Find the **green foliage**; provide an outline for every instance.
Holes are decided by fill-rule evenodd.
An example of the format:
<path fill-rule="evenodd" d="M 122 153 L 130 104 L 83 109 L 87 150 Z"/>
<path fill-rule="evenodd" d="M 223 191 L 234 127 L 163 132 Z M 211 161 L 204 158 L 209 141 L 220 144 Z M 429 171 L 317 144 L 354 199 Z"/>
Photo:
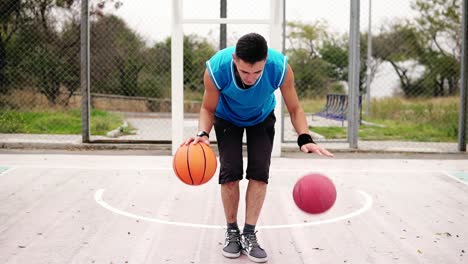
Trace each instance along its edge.
<path fill-rule="evenodd" d="M 289 57 L 289 63 L 294 70 L 295 82 L 298 91 L 298 95 L 301 97 L 311 98 L 312 97 L 322 96 L 327 93 L 327 89 L 323 89 L 327 87 L 329 79 L 327 77 L 327 69 L 328 64 L 323 60 L 319 58 L 308 59 L 304 59 L 306 55 L 304 51 L 297 51 L 290 54 Z"/>
<path fill-rule="evenodd" d="M 318 22 L 311 24 L 305 24 L 297 22 L 289 22 L 288 27 L 289 32 L 288 37 L 291 46 L 285 53 L 290 57 L 289 62 L 293 69 L 295 74 L 296 87 L 300 96 L 304 96 L 310 98 L 324 95 L 331 92 L 344 92 L 344 87 L 342 83 L 348 81 L 348 66 L 349 46 L 347 35 L 340 36 L 329 34 L 326 23 Z M 359 88 L 361 94 L 364 93 L 367 67 L 365 58 L 367 46 L 364 40 L 365 35 L 361 35 L 361 53 L 360 81 Z"/>
<path fill-rule="evenodd" d="M 7 52 L 8 44 L 11 38 L 16 31 L 19 18 L 19 12 L 21 8 L 21 0 L 2 0 L 0 3 L 0 94 L 4 94 L 7 93 L 10 80 L 7 76 Z"/>
<path fill-rule="evenodd" d="M 447 1 L 445 0 L 414 0 L 412 3 L 412 8 L 419 13 L 419 15 L 416 20 L 427 41 L 431 42 L 436 45 L 439 51 L 451 52 L 442 48 L 441 42 L 452 45 L 455 47 L 460 47 L 459 41 L 461 38 L 460 24 L 461 26 L 461 0 L 455 0 Z"/>
<path fill-rule="evenodd" d="M 203 75 L 205 71 L 205 61 L 215 54 L 215 51 L 212 45 L 205 39 L 199 37 L 195 35 L 184 36 L 184 90 L 198 91 L 202 94 L 204 90 L 203 79 Z"/>
<path fill-rule="evenodd" d="M 316 54 L 317 48 L 321 45 L 320 41 L 324 40 L 327 35 L 327 24 L 322 21 L 317 21 L 311 24 L 306 24 L 299 22 L 288 22 L 287 25 L 289 30 L 288 38 L 294 48 L 292 49 L 303 49 L 307 50 L 312 54 Z"/>
<path fill-rule="evenodd" d="M 96 36 L 95 41 L 92 45 L 92 75 L 93 91 L 100 93 L 118 94 L 128 96 L 137 96 L 161 98 L 170 97 L 171 77 L 171 39 L 167 37 L 164 41 L 155 43 L 151 48 L 146 47 L 144 41 L 131 30 L 126 25 L 122 20 L 113 16 L 107 16 L 101 18 L 94 26 L 92 33 Z M 208 41 L 195 35 L 184 36 L 184 87 L 193 91 L 203 92 L 203 75 L 205 68 L 204 62 L 216 52 Z"/>
<path fill-rule="evenodd" d="M 373 56 L 386 60 L 397 62 L 406 61 L 419 55 L 422 51 L 423 47 L 423 43 L 420 43 L 421 39 L 421 35 L 413 25 L 400 22 L 398 22 L 385 29 L 377 36 L 373 40 Z"/>
<path fill-rule="evenodd" d="M 330 85 L 330 93 L 339 94 L 344 94 L 346 93 L 344 85 L 340 82 L 335 82 Z"/>
<path fill-rule="evenodd" d="M 348 56 L 347 43 L 339 43 L 333 39 L 325 41 L 323 46 L 319 50 L 322 59 L 328 62 L 327 75 L 335 80 L 346 81 L 348 77 Z"/>
<path fill-rule="evenodd" d="M 60 91 L 60 85 L 65 86 L 71 93 L 79 88 L 79 65 L 75 64 L 79 53 L 79 35 L 77 29 L 73 29 L 75 34 L 65 34 L 57 29 L 53 12 L 54 8 L 70 9 L 74 1 L 59 1 L 43 0 L 41 1 L 17 1 L 22 3 L 10 10 L 14 14 L 2 20 L 4 30 L 1 35 L 9 35 L 0 41 L 0 46 L 5 46 L 5 53 L 0 52 L 0 61 L 4 62 L 0 67 L 0 79 L 4 79 L 3 93 L 6 93 L 10 88 L 35 87 L 46 96 L 50 104 L 55 104 Z M 65 22 L 63 28 L 67 30 L 71 26 Z"/>
<path fill-rule="evenodd" d="M 399 21 L 384 30 L 373 39 L 374 56 L 380 60 L 389 62 L 392 66 L 400 79 L 400 85 L 406 97 L 428 96 L 451 96 L 457 93 L 457 84 L 460 77 L 460 41 L 461 37 L 460 24 L 460 0 L 447 1 L 441 0 L 414 0 L 411 7 L 418 12 L 415 25 L 407 21 Z M 424 68 L 423 75 L 410 77 L 411 69 L 407 66 L 410 61 L 415 62 Z"/>
<path fill-rule="evenodd" d="M 44 0 L 34 1 L 30 0 L 20 1 L 9 0 L 1 2 L 0 7 L 2 15 L 0 19 L 0 93 L 6 93 L 10 89 L 21 89 L 25 87 L 33 87 L 46 96 L 52 106 L 62 91 L 67 90 L 70 98 L 79 87 L 80 66 L 79 62 L 80 42 L 79 24 L 77 0 Z M 95 5 L 96 0 L 90 0 L 91 14 L 98 17 L 99 12 L 107 2 L 112 2 L 116 8 L 121 5 L 121 1 L 101 0 Z M 61 21 L 61 26 L 56 24 Z"/>
<path fill-rule="evenodd" d="M 91 74 L 92 92 L 133 96 L 140 94 L 137 80 L 141 71 L 145 65 L 144 62 L 144 55 L 142 51 L 144 48 L 144 42 L 127 26 L 123 20 L 112 15 L 102 17 L 91 25 Z"/>
<path fill-rule="evenodd" d="M 80 77 L 79 8 L 79 0 L 2 0 L 0 4 L 0 93 L 7 93 L 9 89 L 33 88 L 45 95 L 51 105 L 56 104 L 61 93 L 66 92 L 71 96 L 79 89 Z M 447 1 L 441 0 L 412 0 L 412 8 L 418 12 L 415 24 L 402 20 L 383 28 L 381 32 L 373 38 L 374 56 L 378 62 L 389 62 L 397 73 L 405 97 L 434 97 L 456 95 L 460 72 L 459 64 L 460 37 L 460 0 Z M 119 0 L 91 0 L 91 92 L 99 93 L 159 98 L 168 98 L 171 93 L 171 43 L 169 37 L 149 47 L 146 42 L 119 17 L 102 12 L 104 6 L 113 5 L 117 9 L 123 4 Z M 321 97 L 327 93 L 344 91 L 343 83 L 348 80 L 348 37 L 331 34 L 326 23 L 321 20 L 311 23 L 289 22 L 286 53 L 294 70 L 299 96 L 308 98 Z M 214 46 L 202 36 L 188 35 L 184 37 L 184 90 L 194 98 L 200 98 L 203 92 L 203 74 L 206 60 L 216 52 Z M 367 67 L 366 61 L 367 35 L 361 34 L 361 47 L 360 92 L 364 93 Z M 413 77 L 407 65 L 409 61 L 425 69 L 421 76 Z"/>
<path fill-rule="evenodd" d="M 162 98 L 170 98 L 171 94 L 171 45 L 170 38 L 166 38 L 166 40 L 155 43 L 153 47 L 145 51 L 145 58 L 147 58 L 147 66 L 143 69 L 139 79 L 140 83 L 141 83 L 142 93 L 149 97 Z"/>
<path fill-rule="evenodd" d="M 343 77 L 343 63 L 346 64 L 346 59 L 343 58 L 343 54 L 347 51 L 331 40 L 328 41 L 326 32 L 327 26 L 323 22 L 318 22 L 310 25 L 297 22 L 289 22 L 288 27 L 289 31 L 288 38 L 290 42 L 290 47 L 286 52 L 289 58 L 289 63 L 294 71 L 295 79 L 295 83 L 299 96 L 308 98 L 321 97 L 330 91 L 332 85 Z M 323 57 L 322 50 L 325 55 Z"/>

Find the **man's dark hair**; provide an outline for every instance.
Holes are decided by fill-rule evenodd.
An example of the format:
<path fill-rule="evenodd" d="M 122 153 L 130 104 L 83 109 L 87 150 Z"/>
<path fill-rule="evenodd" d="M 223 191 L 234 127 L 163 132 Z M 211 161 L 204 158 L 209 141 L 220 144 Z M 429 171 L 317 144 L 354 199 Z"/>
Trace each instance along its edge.
<path fill-rule="evenodd" d="M 259 34 L 255 33 L 250 33 L 241 37 L 236 44 L 235 53 L 237 57 L 245 62 L 252 64 L 266 59 L 267 55 L 268 49 L 267 43 L 264 37 Z"/>

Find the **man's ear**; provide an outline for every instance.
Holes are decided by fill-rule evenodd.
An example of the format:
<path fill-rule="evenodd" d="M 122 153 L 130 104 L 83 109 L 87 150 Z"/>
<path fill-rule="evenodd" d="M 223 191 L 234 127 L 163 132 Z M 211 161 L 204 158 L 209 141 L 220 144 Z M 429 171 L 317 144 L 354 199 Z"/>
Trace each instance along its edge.
<path fill-rule="evenodd" d="M 237 57 L 235 53 L 233 53 L 232 56 L 233 60 L 236 61 L 237 61 Z"/>

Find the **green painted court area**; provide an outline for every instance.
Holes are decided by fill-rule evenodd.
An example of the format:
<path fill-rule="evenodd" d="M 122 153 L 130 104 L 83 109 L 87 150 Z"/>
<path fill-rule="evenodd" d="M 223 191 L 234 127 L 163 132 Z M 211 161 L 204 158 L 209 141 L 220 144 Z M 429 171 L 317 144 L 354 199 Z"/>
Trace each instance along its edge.
<path fill-rule="evenodd" d="M 466 182 L 468 182 L 468 172 L 456 172 L 452 173 L 452 175 Z"/>
<path fill-rule="evenodd" d="M 11 168 L 9 167 L 0 166 L 0 174 L 1 174 Z"/>

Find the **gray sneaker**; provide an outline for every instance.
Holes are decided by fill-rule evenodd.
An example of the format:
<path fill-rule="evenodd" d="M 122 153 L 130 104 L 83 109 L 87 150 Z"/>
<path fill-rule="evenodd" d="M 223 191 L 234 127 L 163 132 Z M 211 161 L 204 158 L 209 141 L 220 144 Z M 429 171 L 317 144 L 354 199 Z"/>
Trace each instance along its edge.
<path fill-rule="evenodd" d="M 257 240 L 256 233 L 257 232 L 254 233 L 245 233 L 241 235 L 241 237 L 242 253 L 248 256 L 249 259 L 254 262 L 260 263 L 267 262 L 268 258 L 266 253 L 264 249 L 260 247 L 260 246 Z"/>
<path fill-rule="evenodd" d="M 228 258 L 236 258 L 240 256 L 242 247 L 241 248 L 240 237 L 240 231 L 237 229 L 228 229 L 226 233 L 225 243 L 223 248 L 222 251 L 223 256 L 227 257 Z"/>

